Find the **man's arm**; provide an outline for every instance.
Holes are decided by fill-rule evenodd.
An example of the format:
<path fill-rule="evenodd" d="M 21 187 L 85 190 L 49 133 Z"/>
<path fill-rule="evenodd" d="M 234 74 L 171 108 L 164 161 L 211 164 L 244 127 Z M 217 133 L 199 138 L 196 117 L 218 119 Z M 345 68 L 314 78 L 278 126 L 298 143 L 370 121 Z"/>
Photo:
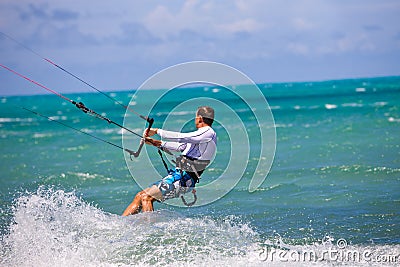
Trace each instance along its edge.
<path fill-rule="evenodd" d="M 211 128 L 209 127 L 203 127 L 193 132 L 185 133 L 171 131 L 167 131 L 162 129 L 149 129 L 151 130 L 147 133 L 154 135 L 154 134 L 158 134 L 161 138 L 174 142 L 183 143 L 191 143 L 196 144 L 209 142 L 212 138 L 214 134 Z"/>
<path fill-rule="evenodd" d="M 146 137 L 150 137 L 156 134 L 157 134 L 158 128 L 149 128 L 151 129 L 146 129 L 144 133 L 145 138 Z"/>
<path fill-rule="evenodd" d="M 147 145 L 148 144 L 155 146 L 159 148 L 164 148 L 168 150 L 179 152 L 180 152 L 184 151 L 186 147 L 186 143 L 171 142 L 167 142 L 159 140 L 154 139 L 149 137 L 145 137 L 145 141 Z"/>
<path fill-rule="evenodd" d="M 162 142 L 161 140 L 157 140 L 149 137 L 144 136 L 146 137 L 144 137 L 145 141 L 146 144 L 150 144 L 154 146 L 159 147 L 161 146 Z"/>

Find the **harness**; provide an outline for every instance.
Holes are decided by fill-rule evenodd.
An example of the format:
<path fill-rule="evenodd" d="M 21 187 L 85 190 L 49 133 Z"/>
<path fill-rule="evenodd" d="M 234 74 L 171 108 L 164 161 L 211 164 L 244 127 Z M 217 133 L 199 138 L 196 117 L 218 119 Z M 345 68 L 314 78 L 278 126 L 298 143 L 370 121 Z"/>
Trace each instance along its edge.
<path fill-rule="evenodd" d="M 200 160 L 196 159 L 183 155 L 177 157 L 174 162 L 179 169 L 181 173 L 182 178 L 184 170 L 196 183 L 194 184 L 199 183 L 201 175 L 210 162 L 209 160 Z M 169 175 L 172 170 L 168 168 L 168 166 L 162 154 L 161 150 L 168 153 L 172 155 L 172 153 L 167 150 L 163 149 L 158 149 L 158 153 L 167 172 Z M 196 203 L 197 199 L 196 190 L 193 188 L 192 192 L 194 199 L 193 201 L 188 203 L 182 195 L 180 196 L 183 203 L 188 207 L 192 206 Z M 181 179 L 182 186 L 184 186 L 183 181 Z"/>

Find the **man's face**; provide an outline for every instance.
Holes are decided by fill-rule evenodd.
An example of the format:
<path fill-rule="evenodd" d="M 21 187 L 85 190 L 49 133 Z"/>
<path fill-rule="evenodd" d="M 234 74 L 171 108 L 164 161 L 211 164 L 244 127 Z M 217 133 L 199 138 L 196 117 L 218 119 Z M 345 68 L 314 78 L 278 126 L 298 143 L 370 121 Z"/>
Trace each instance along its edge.
<path fill-rule="evenodd" d="M 202 117 L 196 114 L 195 120 L 195 124 L 196 128 L 198 128 L 201 121 Z"/>

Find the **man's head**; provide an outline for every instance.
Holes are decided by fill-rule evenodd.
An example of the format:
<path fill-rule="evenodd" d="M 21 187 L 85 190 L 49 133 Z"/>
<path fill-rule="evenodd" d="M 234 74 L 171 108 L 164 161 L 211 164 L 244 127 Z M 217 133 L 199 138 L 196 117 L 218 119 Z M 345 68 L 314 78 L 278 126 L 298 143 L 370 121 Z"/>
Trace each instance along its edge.
<path fill-rule="evenodd" d="M 202 106 L 198 108 L 196 114 L 196 127 L 199 123 L 203 123 L 209 126 L 211 126 L 214 120 L 214 109 L 208 106 Z"/>

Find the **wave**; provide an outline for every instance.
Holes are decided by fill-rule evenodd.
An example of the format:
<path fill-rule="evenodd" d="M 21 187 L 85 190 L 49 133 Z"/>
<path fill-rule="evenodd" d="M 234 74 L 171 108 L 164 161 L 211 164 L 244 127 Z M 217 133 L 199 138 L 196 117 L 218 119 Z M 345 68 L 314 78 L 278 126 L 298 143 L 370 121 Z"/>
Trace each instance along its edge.
<path fill-rule="evenodd" d="M 2 117 L 4 118 L 0 118 L 0 123 L 19 122 L 30 122 L 35 121 L 31 118 L 12 118 Z"/>
<path fill-rule="evenodd" d="M 14 207 L 13 222 L 10 226 L 9 233 L 2 241 L 0 263 L 7 266 L 128 266 L 136 265 L 145 266 L 156 266 L 196 265 L 203 262 L 234 262 L 246 258 L 252 247 L 256 246 L 257 233 L 246 223 L 236 222 L 234 218 L 229 216 L 219 221 L 208 218 L 188 218 L 171 211 L 163 211 L 140 214 L 136 216 L 124 217 L 108 213 L 84 201 L 72 192 L 66 192 L 59 190 L 39 188 L 37 192 L 24 195 L 18 198 Z"/>
<path fill-rule="evenodd" d="M 327 236 L 319 240 L 291 240 L 281 238 L 278 234 L 264 240 L 248 223 L 230 214 L 218 219 L 207 217 L 186 217 L 176 212 L 164 210 L 151 213 L 143 213 L 135 216 L 125 217 L 105 212 L 79 198 L 75 193 L 41 187 L 35 193 L 28 193 L 16 199 L 14 207 L 13 218 L 8 234 L 1 239 L 0 264 L 4 266 L 195 266 L 226 265 L 235 266 L 286 265 L 297 265 L 302 262 L 305 267 L 311 263 L 324 266 L 333 262 L 351 265 L 381 263 L 377 260 L 398 260 L 400 245 L 359 245 L 347 244 L 346 240 Z M 338 258 L 324 253 L 333 250 L 342 252 L 342 256 L 355 258 Z M 315 258 L 301 258 L 306 256 Z"/>
<path fill-rule="evenodd" d="M 306 103 L 303 105 L 295 104 L 297 105 L 269 105 L 269 109 L 273 111 L 305 111 L 303 110 L 310 111 L 316 111 L 318 112 L 324 109 L 330 110 L 331 109 L 336 109 L 341 108 L 350 109 L 381 108 L 389 105 L 389 103 L 385 101 L 373 102 L 369 103 L 347 102 L 342 103 L 341 104 L 339 100 L 338 103 L 328 103 L 322 104 Z M 236 112 L 249 112 L 248 108 L 243 110 L 236 110 Z"/>
<path fill-rule="evenodd" d="M 329 166 L 321 167 L 320 170 L 322 172 L 328 172 L 359 173 L 367 174 L 369 173 L 378 174 L 382 174 L 386 175 L 389 174 L 398 173 L 400 172 L 400 168 L 395 168 L 384 166 L 369 166 L 359 165 L 355 164 L 357 165 L 351 165 Z"/>
<path fill-rule="evenodd" d="M 160 112 L 156 113 L 157 118 L 158 117 L 165 116 L 179 116 L 192 115 L 193 113 L 193 111 L 175 111 L 171 112 Z"/>

